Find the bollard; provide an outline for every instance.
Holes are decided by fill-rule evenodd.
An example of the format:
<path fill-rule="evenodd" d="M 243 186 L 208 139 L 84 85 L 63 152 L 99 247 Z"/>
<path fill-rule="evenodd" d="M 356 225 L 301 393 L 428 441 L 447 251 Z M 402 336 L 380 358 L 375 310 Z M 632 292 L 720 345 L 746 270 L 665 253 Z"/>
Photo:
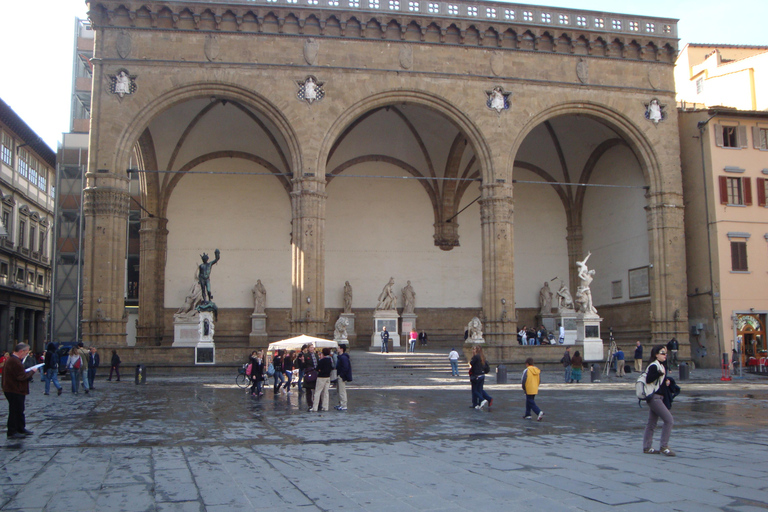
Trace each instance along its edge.
<path fill-rule="evenodd" d="M 496 383 L 499 384 L 506 384 L 507 382 L 507 371 L 506 366 L 502 364 L 497 367 L 496 372 Z"/>
<path fill-rule="evenodd" d="M 601 382 L 600 377 L 601 372 L 599 364 L 593 364 L 590 368 L 590 374 L 591 382 Z"/>
<path fill-rule="evenodd" d="M 135 385 L 141 385 L 146 384 L 146 368 L 144 364 L 139 364 L 136 366 L 135 377 Z"/>
<path fill-rule="evenodd" d="M 688 380 L 689 376 L 689 367 L 687 363 L 683 362 L 681 362 L 678 367 L 679 371 L 679 381 Z"/>

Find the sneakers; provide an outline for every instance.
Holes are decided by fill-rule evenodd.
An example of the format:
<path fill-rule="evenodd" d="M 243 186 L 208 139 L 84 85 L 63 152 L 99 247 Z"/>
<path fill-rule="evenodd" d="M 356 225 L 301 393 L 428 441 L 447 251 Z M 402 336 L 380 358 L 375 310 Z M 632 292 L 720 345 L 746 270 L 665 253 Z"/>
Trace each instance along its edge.
<path fill-rule="evenodd" d="M 529 414 L 528 416 L 524 416 L 523 419 L 526 420 L 531 420 L 532 418 Z"/>
<path fill-rule="evenodd" d="M 643 452 L 645 454 L 659 454 L 660 452 L 660 451 L 653 448 L 646 448 L 648 449 L 644 449 Z"/>
<path fill-rule="evenodd" d="M 660 452 L 663 455 L 672 457 L 676 456 L 675 452 L 674 452 L 668 447 L 661 447 Z"/>
<path fill-rule="evenodd" d="M 480 403 L 479 408 L 481 409 L 489 404 L 488 400 L 484 400 Z"/>
<path fill-rule="evenodd" d="M 476 410 L 481 410 L 481 406 L 479 405 L 478 405 L 474 407 Z"/>
<path fill-rule="evenodd" d="M 57 391 L 57 396 L 62 394 L 62 390 L 60 387 Z"/>
<path fill-rule="evenodd" d="M 541 410 L 537 417 L 537 421 L 542 421 L 543 415 L 544 417 L 544 412 L 542 411 Z"/>
<path fill-rule="evenodd" d="M 347 409 L 347 407 L 343 407 L 340 405 L 338 405 L 334 407 L 334 408 L 339 411 L 346 411 Z"/>

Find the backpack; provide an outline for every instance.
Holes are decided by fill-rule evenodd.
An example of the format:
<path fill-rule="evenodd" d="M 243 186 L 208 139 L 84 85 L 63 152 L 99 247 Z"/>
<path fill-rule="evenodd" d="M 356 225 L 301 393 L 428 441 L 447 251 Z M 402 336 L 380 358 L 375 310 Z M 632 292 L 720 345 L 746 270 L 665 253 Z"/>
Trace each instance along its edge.
<path fill-rule="evenodd" d="M 486 361 L 483 367 L 483 372 L 484 374 L 488 374 L 490 371 L 490 367 L 487 361 Z"/>
<path fill-rule="evenodd" d="M 645 371 L 641 373 L 636 382 L 636 395 L 638 399 L 638 404 L 641 405 L 639 401 L 646 400 L 656 392 L 661 387 L 661 377 L 652 383 L 647 383 L 646 381 L 650 367 L 653 365 L 658 365 L 657 363 L 653 363 L 647 367 Z"/>
<path fill-rule="evenodd" d="M 275 372 L 275 368 L 272 362 L 270 362 L 267 371 L 267 375 L 270 377 L 274 376 Z"/>
<path fill-rule="evenodd" d="M 246 366 L 246 370 L 245 372 L 247 376 L 251 376 L 252 374 L 252 370 L 253 366 L 252 363 L 250 363 Z"/>

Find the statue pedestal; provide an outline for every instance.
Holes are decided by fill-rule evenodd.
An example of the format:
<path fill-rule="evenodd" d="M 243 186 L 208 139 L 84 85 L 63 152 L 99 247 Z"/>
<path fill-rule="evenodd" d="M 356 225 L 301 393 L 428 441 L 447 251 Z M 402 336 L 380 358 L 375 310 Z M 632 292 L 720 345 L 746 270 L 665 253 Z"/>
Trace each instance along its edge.
<path fill-rule="evenodd" d="M 201 342 L 206 342 L 213 343 L 214 327 L 214 313 L 207 311 L 203 311 L 190 316 L 176 316 L 174 319 L 174 338 L 173 347 L 195 347 Z"/>
<path fill-rule="evenodd" d="M 341 313 L 340 316 L 346 319 L 348 323 L 347 330 L 347 343 L 353 343 L 357 340 L 357 335 L 355 329 L 355 317 L 354 313 Z"/>
<path fill-rule="evenodd" d="M 600 361 L 604 360 L 603 342 L 600 336 L 600 326 L 602 319 L 596 315 L 587 315 L 580 313 L 576 315 L 577 334 L 576 343 L 583 344 L 584 348 L 583 358 L 585 362 L 591 362 Z"/>
<path fill-rule="evenodd" d="M 469 337 L 465 342 L 466 345 L 482 344 L 486 343 L 485 342 L 484 338 L 480 337 L 481 338 L 475 338 Z"/>
<path fill-rule="evenodd" d="M 266 345 L 268 339 L 268 335 L 266 328 L 267 315 L 264 313 L 253 313 L 251 316 L 252 330 L 249 336 L 249 341 L 251 346 L 261 346 Z"/>
<path fill-rule="evenodd" d="M 390 334 L 390 347 L 392 348 L 400 346 L 400 336 L 398 333 L 398 324 L 399 316 L 396 310 L 376 310 L 373 315 L 374 321 L 374 332 L 371 337 L 371 346 L 376 347 L 381 347 L 381 338 L 380 333 L 385 325 Z"/>
<path fill-rule="evenodd" d="M 408 340 L 412 329 L 416 329 L 416 323 L 417 315 L 413 313 L 403 313 L 401 316 L 401 334 L 405 340 Z"/>

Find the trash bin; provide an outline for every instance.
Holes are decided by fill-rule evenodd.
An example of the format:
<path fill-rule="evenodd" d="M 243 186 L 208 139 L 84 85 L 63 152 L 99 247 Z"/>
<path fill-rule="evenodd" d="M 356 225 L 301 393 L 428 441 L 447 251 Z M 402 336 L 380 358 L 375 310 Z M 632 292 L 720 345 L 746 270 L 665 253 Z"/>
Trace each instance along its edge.
<path fill-rule="evenodd" d="M 601 372 L 600 365 L 598 364 L 593 364 L 590 368 L 591 378 L 591 382 L 601 382 L 600 375 L 601 377 Z"/>
<path fill-rule="evenodd" d="M 679 381 L 688 380 L 689 376 L 689 368 L 687 363 L 683 362 L 681 363 L 680 363 L 678 368 L 679 370 Z"/>
<path fill-rule="evenodd" d="M 137 385 L 141 384 L 142 385 L 146 383 L 146 368 L 144 364 L 139 364 L 136 366 L 135 377 L 135 384 Z"/>
<path fill-rule="evenodd" d="M 506 366 L 502 364 L 497 367 L 496 372 L 496 383 L 499 384 L 506 384 L 507 382 L 507 371 Z"/>

